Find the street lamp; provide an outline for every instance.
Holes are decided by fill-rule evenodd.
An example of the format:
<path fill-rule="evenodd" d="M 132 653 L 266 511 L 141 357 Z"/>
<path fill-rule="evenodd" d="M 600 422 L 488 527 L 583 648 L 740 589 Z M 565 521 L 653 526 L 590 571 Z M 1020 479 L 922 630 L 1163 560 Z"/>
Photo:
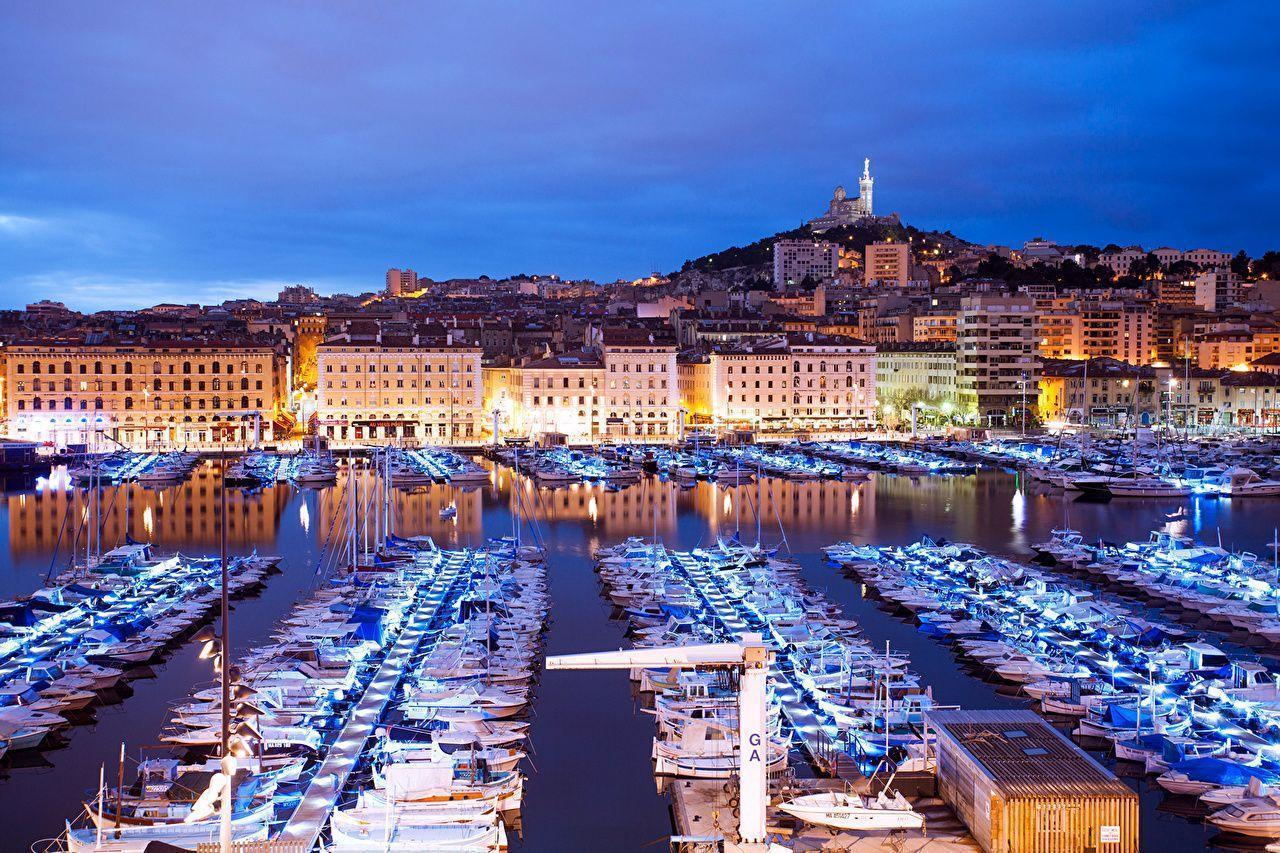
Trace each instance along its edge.
<path fill-rule="evenodd" d="M 1026 396 L 1027 374 L 1024 370 L 1020 375 L 1021 401 L 1021 433 L 1024 438 L 1026 435 Z"/>

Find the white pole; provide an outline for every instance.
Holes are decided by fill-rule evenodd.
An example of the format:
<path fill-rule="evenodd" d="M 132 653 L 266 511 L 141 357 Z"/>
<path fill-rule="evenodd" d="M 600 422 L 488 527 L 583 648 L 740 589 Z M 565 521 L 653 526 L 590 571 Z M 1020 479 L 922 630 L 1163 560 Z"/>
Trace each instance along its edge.
<path fill-rule="evenodd" d="M 766 812 L 768 793 L 767 775 L 768 749 L 766 692 L 768 653 L 759 636 L 746 635 L 743 639 L 744 655 L 739 694 L 739 806 L 740 810 L 739 825 L 740 842 L 744 844 L 763 843 L 766 837 Z"/>
<path fill-rule="evenodd" d="M 98 819 L 96 823 L 97 828 L 96 835 L 95 847 L 100 848 L 102 843 L 102 833 L 103 823 L 105 819 L 104 808 L 105 778 L 105 764 L 100 765 L 100 783 L 97 802 Z"/>

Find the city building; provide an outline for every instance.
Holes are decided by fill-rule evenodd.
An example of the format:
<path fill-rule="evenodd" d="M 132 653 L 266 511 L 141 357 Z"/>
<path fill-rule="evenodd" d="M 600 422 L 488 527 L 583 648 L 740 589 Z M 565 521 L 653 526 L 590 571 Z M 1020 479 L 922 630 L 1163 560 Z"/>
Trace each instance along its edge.
<path fill-rule="evenodd" d="M 869 428 L 875 419 L 875 347 L 857 339 L 808 333 L 792 334 L 715 349 L 711 352 L 707 374 L 712 422 L 719 428 L 749 428 L 762 434 L 801 432 L 844 432 Z"/>
<path fill-rule="evenodd" d="M 1195 305 L 1207 311 L 1219 311 L 1234 305 L 1239 299 L 1241 286 L 1239 276 L 1228 269 L 1220 269 L 1198 274 L 1195 279 Z"/>
<path fill-rule="evenodd" d="M 601 389 L 600 407 L 604 417 L 604 434 L 607 439 L 625 442 L 669 442 L 677 435 L 677 413 L 680 407 L 675 342 L 657 342 L 652 334 L 642 330 L 608 328 L 603 331 L 601 348 L 604 379 Z"/>
<path fill-rule="evenodd" d="M 898 242 L 875 242 L 866 246 L 864 270 L 864 281 L 869 285 L 892 285 L 905 286 L 911 279 L 911 257 L 909 244 Z"/>
<path fill-rule="evenodd" d="M 481 443 L 483 426 L 481 354 L 480 347 L 454 343 L 450 339 L 380 333 L 370 342 L 348 333 L 333 336 L 316 348 L 317 372 L 316 429 L 333 443 L 375 443 L 415 445 L 453 445 Z"/>
<path fill-rule="evenodd" d="M 1204 270 L 1210 270 L 1228 267 L 1232 256 L 1226 252 L 1201 248 L 1185 251 L 1164 247 L 1148 251 L 1139 246 L 1131 246 L 1120 250 L 1102 253 L 1097 264 L 1108 268 L 1116 278 L 1129 274 L 1135 261 L 1147 259 L 1148 254 L 1154 255 L 1165 268 L 1176 262 L 1188 262 L 1196 265 Z"/>
<path fill-rule="evenodd" d="M 1156 360 L 1156 342 L 1154 312 L 1150 304 L 1118 300 L 1080 300 L 1076 309 L 1080 317 L 1082 358 L 1110 358 L 1134 364 L 1148 364 Z"/>
<path fill-rule="evenodd" d="M 416 292 L 418 288 L 418 281 L 417 274 L 411 269 L 398 269 L 392 268 L 387 270 L 384 293 L 388 296 L 394 297 Z"/>
<path fill-rule="evenodd" d="M 859 196 L 855 199 L 848 198 L 844 186 L 837 186 L 825 214 L 810 221 L 811 230 L 817 233 L 842 226 L 855 224 L 861 220 L 873 215 L 873 192 L 874 180 L 870 173 L 870 161 L 868 157 L 864 162 L 864 170 L 859 181 Z"/>
<path fill-rule="evenodd" d="M 981 295 L 962 298 L 957 326 L 957 401 L 960 415 L 968 421 L 981 425 L 1014 425 L 1025 415 L 1029 416 L 1036 400 L 1038 373 L 1033 302 L 1032 298 L 1000 295 Z"/>
<path fill-rule="evenodd" d="M 837 244 L 820 240 L 787 239 L 775 241 L 773 248 L 773 284 L 776 289 L 792 289 L 807 280 L 817 283 L 826 283 L 834 279 L 838 271 L 840 250 Z"/>
<path fill-rule="evenodd" d="M 912 318 L 912 333 L 911 340 L 916 342 L 937 343 L 954 342 L 956 338 L 957 315 L 953 313 L 932 313 L 918 314 Z"/>
<path fill-rule="evenodd" d="M 85 444 L 100 448 L 114 441 L 132 448 L 242 446 L 284 437 L 293 423 L 285 407 L 288 391 L 286 359 L 277 348 L 256 345 L 214 344 L 201 341 L 134 343 L 87 343 L 83 340 L 8 345 L 4 384 L 11 437 L 56 445 Z"/>
<path fill-rule="evenodd" d="M 1246 324 L 1210 331 L 1196 337 L 1196 366 L 1207 369 L 1232 369 L 1245 370 L 1249 369 L 1249 364 L 1263 353 L 1255 352 L 1254 333 Z"/>
<path fill-rule="evenodd" d="M 1131 364 L 1111 358 L 1102 357 L 1083 360 L 1047 360 L 1043 363 L 1039 382 L 1038 409 L 1041 418 L 1050 423 L 1054 422 L 1114 427 L 1135 422 L 1147 426 L 1163 419 L 1170 370 Z"/>
<path fill-rule="evenodd" d="M 908 417 L 913 406 L 948 419 L 957 411 L 956 385 L 957 375 L 956 346 L 954 342 L 930 341 L 913 342 L 879 345 L 876 350 L 876 401 L 882 420 L 889 421 Z"/>
<path fill-rule="evenodd" d="M 495 375 L 492 383 L 487 382 L 485 410 L 497 411 L 501 433 L 545 441 L 550 437 L 571 444 L 598 443 L 603 438 L 604 428 L 599 396 L 604 376 L 603 364 L 597 351 L 578 350 L 559 354 L 549 354 L 509 369 L 507 394 L 502 395 L 501 374 Z"/>

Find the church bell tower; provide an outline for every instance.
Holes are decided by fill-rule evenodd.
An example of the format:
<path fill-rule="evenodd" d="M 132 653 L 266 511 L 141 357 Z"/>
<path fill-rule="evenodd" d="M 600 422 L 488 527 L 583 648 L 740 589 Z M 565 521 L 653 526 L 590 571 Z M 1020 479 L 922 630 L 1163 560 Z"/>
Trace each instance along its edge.
<path fill-rule="evenodd" d="M 873 188 L 874 180 L 870 174 L 870 161 L 867 157 L 864 161 L 864 170 L 859 183 L 859 206 L 863 214 L 870 216 L 873 212 L 872 204 L 873 198 Z"/>

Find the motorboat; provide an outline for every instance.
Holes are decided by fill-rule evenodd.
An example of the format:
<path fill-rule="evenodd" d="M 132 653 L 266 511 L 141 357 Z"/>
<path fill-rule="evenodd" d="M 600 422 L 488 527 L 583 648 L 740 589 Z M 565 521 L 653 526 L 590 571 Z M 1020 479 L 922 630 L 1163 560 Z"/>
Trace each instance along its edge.
<path fill-rule="evenodd" d="M 883 790 L 874 796 L 837 792 L 826 792 L 801 796 L 779 805 L 779 809 L 808 823 L 840 829 L 868 831 L 881 830 L 919 829 L 924 827 L 924 816 L 915 810 L 902 794 L 895 791 L 891 796 Z"/>

